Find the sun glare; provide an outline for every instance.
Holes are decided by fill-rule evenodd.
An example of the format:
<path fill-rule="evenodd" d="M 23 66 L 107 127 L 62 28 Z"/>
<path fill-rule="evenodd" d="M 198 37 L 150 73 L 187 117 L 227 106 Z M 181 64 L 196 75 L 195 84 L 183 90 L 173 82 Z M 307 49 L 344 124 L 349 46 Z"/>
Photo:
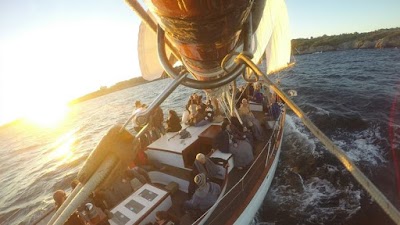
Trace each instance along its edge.
<path fill-rule="evenodd" d="M 28 121 L 40 126 L 49 127 L 54 127 L 60 124 L 65 118 L 69 110 L 69 108 L 65 105 L 60 104 L 58 105 L 50 104 L 49 103 L 47 107 L 40 106 L 36 108 L 30 110 L 22 117 L 24 118 Z"/>
<path fill-rule="evenodd" d="M 64 160 L 68 160 L 73 154 L 71 150 L 71 146 L 72 146 L 75 140 L 75 131 L 72 131 L 64 135 L 57 140 L 54 145 L 56 146 L 55 149 L 50 156 L 50 158 L 57 158 L 57 159 L 61 158 Z"/>

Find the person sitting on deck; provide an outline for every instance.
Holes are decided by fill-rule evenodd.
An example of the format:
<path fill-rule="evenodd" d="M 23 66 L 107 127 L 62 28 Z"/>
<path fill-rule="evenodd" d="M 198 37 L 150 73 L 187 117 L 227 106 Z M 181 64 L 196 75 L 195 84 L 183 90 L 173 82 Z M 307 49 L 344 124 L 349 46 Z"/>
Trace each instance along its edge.
<path fill-rule="evenodd" d="M 239 169 L 243 169 L 245 167 L 249 166 L 252 162 L 254 158 L 252 147 L 248 141 L 246 140 L 233 139 L 230 143 L 229 150 L 231 151 L 229 152 L 233 154 L 234 165 Z M 230 125 L 228 125 L 227 128 L 228 132 L 232 133 L 232 131 Z M 233 135 L 230 136 L 233 138 Z"/>
<path fill-rule="evenodd" d="M 213 147 L 214 149 L 218 149 L 220 151 L 224 153 L 228 153 L 230 152 L 229 149 L 230 141 L 231 141 L 229 132 L 227 131 L 227 127 L 229 124 L 229 122 L 225 121 L 224 121 L 221 126 L 221 130 L 217 135 L 214 140 Z"/>
<path fill-rule="evenodd" d="M 221 113 L 222 115 L 217 98 L 213 97 L 211 99 L 211 105 L 213 106 L 214 116 L 214 122 L 216 119 L 216 117 L 221 117 Z"/>
<path fill-rule="evenodd" d="M 188 189 L 188 193 L 189 197 L 192 197 L 196 189 L 196 185 L 194 182 L 194 178 L 197 174 L 204 173 L 210 181 L 217 183 L 221 183 L 221 179 L 223 179 L 225 174 L 225 169 L 216 165 L 212 160 L 203 154 L 202 153 L 198 153 L 195 160 L 193 165 L 191 175 L 192 173 L 192 178 L 189 183 Z M 225 162 L 220 162 L 225 163 L 224 166 L 228 166 L 229 165 Z"/>
<path fill-rule="evenodd" d="M 197 98 L 197 105 L 199 105 L 204 112 L 206 108 L 206 104 L 204 104 L 202 98 L 204 97 L 202 95 L 198 95 Z"/>
<path fill-rule="evenodd" d="M 253 146 L 254 146 L 254 139 L 253 135 L 251 131 L 247 129 L 247 127 L 242 125 L 237 117 L 233 116 L 230 117 L 231 124 L 231 128 L 232 130 L 236 130 L 236 132 L 244 138 Z"/>
<path fill-rule="evenodd" d="M 252 84 L 248 84 L 250 85 L 247 85 L 245 92 L 246 91 L 248 96 L 253 96 L 254 92 L 254 85 Z"/>
<path fill-rule="evenodd" d="M 264 101 L 264 96 L 261 91 L 261 86 L 257 85 L 256 85 L 253 95 L 251 98 L 251 100 L 252 100 L 257 103 L 263 103 Z"/>
<path fill-rule="evenodd" d="M 57 190 L 53 195 L 54 202 L 55 200 L 56 210 L 57 210 L 60 208 L 63 203 L 67 198 L 65 191 L 61 190 Z M 65 225 L 84 225 L 84 222 L 79 217 L 77 212 L 74 212 L 64 224 Z"/>
<path fill-rule="evenodd" d="M 176 111 L 172 110 L 169 110 L 169 115 L 167 120 L 166 121 L 167 125 L 166 130 L 166 132 L 176 132 L 180 131 L 182 127 L 180 123 L 180 119 L 177 114 Z"/>
<path fill-rule="evenodd" d="M 190 125 L 198 127 L 199 126 L 203 126 L 209 123 L 206 119 L 205 121 L 205 113 L 202 109 L 200 105 L 197 105 L 196 108 L 196 112 L 193 116 L 192 114 L 189 122 Z"/>
<path fill-rule="evenodd" d="M 135 102 L 135 108 L 133 112 L 132 111 L 132 115 L 140 112 L 145 110 L 145 106 L 146 105 L 142 104 L 139 100 Z M 135 120 L 132 120 L 134 129 L 137 133 L 138 132 L 143 128 L 137 124 Z"/>
<path fill-rule="evenodd" d="M 214 111 L 213 107 L 211 103 L 211 100 L 208 100 L 205 108 L 205 120 L 210 121 L 208 122 L 212 122 L 214 118 Z"/>
<path fill-rule="evenodd" d="M 251 112 L 247 99 L 243 99 L 242 102 L 242 103 L 239 109 L 239 114 L 243 121 L 243 124 L 249 126 L 252 132 L 254 137 L 258 140 L 262 140 L 263 135 L 263 131 L 260 123 L 255 117 L 253 113 Z"/>
<path fill-rule="evenodd" d="M 214 146 L 221 151 L 227 153 L 232 153 L 234 161 L 234 165 L 239 169 L 242 169 L 250 165 L 254 158 L 252 147 L 248 141 L 237 138 L 237 134 L 233 132 L 230 125 L 229 120 L 225 119 L 221 126 L 222 130 L 217 136 L 215 140 Z M 230 149 L 226 152 L 226 148 Z"/>
<path fill-rule="evenodd" d="M 215 183 L 211 182 L 207 182 L 206 174 L 202 173 L 195 176 L 194 181 L 198 186 L 197 190 L 196 191 L 191 199 L 184 202 L 183 207 L 184 210 L 199 210 L 202 212 L 204 212 L 214 204 L 217 200 L 221 192 L 221 189 L 219 185 Z"/>
<path fill-rule="evenodd" d="M 163 124 L 164 120 L 164 116 L 162 108 L 159 106 L 157 106 L 154 110 L 151 115 L 152 119 L 151 120 L 151 130 L 157 133 L 156 135 L 158 139 L 161 135 L 161 134 L 165 134 L 164 126 Z"/>
<path fill-rule="evenodd" d="M 274 120 L 277 120 L 279 117 L 281 112 L 281 108 L 279 104 L 280 103 L 274 102 L 271 106 L 271 114 Z"/>
<path fill-rule="evenodd" d="M 190 113 L 189 109 L 189 105 L 187 104 L 185 107 L 184 112 L 183 110 L 181 122 L 182 124 L 186 124 L 187 125 L 189 121 Z"/>
<path fill-rule="evenodd" d="M 191 98 L 188 103 L 187 106 L 188 104 L 188 108 L 190 112 L 190 117 L 193 117 L 196 113 L 197 112 L 196 109 L 198 105 L 197 106 L 197 101 L 195 100 L 191 97 Z"/>
<path fill-rule="evenodd" d="M 222 167 L 217 166 L 212 160 L 203 154 L 202 153 L 198 153 L 194 162 L 193 170 L 197 170 L 197 174 L 202 173 L 206 174 L 206 176 L 212 180 L 216 178 L 220 179 L 224 177 L 225 171 Z"/>
<path fill-rule="evenodd" d="M 234 125 L 233 120 L 231 124 L 231 122 L 228 118 L 224 118 L 224 122 L 230 125 L 227 126 L 228 132 L 230 135 L 230 140 L 234 145 L 236 147 L 239 140 L 243 140 L 248 142 L 250 143 L 247 139 L 246 135 L 241 131 L 240 132 L 239 128 Z"/>

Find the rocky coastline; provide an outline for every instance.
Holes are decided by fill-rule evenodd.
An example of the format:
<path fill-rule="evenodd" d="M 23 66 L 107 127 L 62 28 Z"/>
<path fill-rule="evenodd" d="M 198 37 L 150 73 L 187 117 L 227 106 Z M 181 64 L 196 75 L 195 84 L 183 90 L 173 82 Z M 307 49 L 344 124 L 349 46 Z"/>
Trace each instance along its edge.
<path fill-rule="evenodd" d="M 292 39 L 292 50 L 293 54 L 297 55 L 302 54 L 309 54 L 317 52 L 336 51 L 340 51 L 356 49 L 393 48 L 400 47 L 400 28 L 393 28 L 391 29 L 383 29 L 371 32 L 363 33 L 359 33 L 345 34 L 329 36 L 325 35 L 320 37 L 315 38 L 303 39 Z"/>

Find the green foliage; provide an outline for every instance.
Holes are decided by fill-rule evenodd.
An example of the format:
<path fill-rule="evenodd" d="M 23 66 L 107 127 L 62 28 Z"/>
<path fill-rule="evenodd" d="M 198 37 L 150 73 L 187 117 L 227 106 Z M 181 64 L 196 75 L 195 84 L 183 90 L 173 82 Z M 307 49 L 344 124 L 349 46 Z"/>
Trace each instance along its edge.
<path fill-rule="evenodd" d="M 400 28 L 394 28 L 390 29 L 381 29 L 376 31 L 364 33 L 360 33 L 356 32 L 330 36 L 324 35 L 320 37 L 312 37 L 309 39 L 301 38 L 292 40 L 292 46 L 294 54 L 310 53 L 314 49 L 316 50 L 326 48 L 335 50 L 339 50 L 343 49 L 345 45 L 352 46 L 352 48 L 356 48 L 363 43 L 367 41 L 370 42 L 376 42 L 381 39 L 391 39 L 400 38 Z"/>

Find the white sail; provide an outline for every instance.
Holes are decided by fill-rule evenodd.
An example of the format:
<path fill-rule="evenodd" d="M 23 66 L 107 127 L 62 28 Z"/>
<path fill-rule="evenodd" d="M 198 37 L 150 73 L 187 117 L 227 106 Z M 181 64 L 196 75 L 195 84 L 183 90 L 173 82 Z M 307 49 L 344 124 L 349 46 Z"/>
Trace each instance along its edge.
<path fill-rule="evenodd" d="M 263 16 L 258 27 L 253 36 L 253 57 L 252 61 L 255 63 L 259 63 L 264 53 L 265 53 L 267 60 L 267 75 L 287 67 L 290 61 L 291 49 L 291 40 L 289 26 L 289 22 L 286 5 L 284 0 L 267 0 L 263 12 Z"/>
<path fill-rule="evenodd" d="M 142 77 L 147 80 L 151 81 L 157 79 L 161 77 L 164 70 L 161 65 L 158 59 L 157 42 L 157 38 L 156 33 L 152 30 L 145 24 L 142 21 L 139 28 L 138 43 L 138 56 L 141 73 Z M 168 57 L 172 54 L 167 47 L 167 55 Z"/>

